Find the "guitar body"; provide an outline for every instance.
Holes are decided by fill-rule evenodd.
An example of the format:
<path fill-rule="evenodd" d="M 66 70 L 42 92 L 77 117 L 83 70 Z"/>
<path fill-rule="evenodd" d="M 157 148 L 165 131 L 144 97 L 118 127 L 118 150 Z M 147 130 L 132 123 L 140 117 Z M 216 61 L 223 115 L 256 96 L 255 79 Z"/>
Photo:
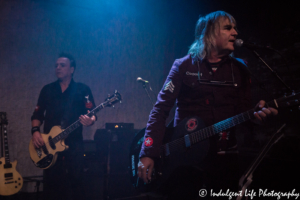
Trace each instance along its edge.
<path fill-rule="evenodd" d="M 29 150 L 30 156 L 35 165 L 40 168 L 45 169 L 49 168 L 50 167 L 55 164 L 57 157 L 57 153 L 65 150 L 69 148 L 66 144 L 65 146 L 64 139 L 59 142 L 55 143 L 51 142 L 52 139 L 57 136 L 63 131 L 60 126 L 55 126 L 53 127 L 52 127 L 49 133 L 50 134 L 41 134 L 42 138 L 43 139 L 45 144 L 42 148 L 36 149 L 33 144 L 31 139 L 29 146 Z"/>
<path fill-rule="evenodd" d="M 16 170 L 17 161 L 12 162 L 8 165 L 5 164 L 5 158 L 3 157 L 1 158 L 0 159 L 0 195 L 5 196 L 7 196 L 12 195 L 16 193 L 22 188 L 23 184 L 23 179 L 22 177 Z"/>
<path fill-rule="evenodd" d="M 195 166 L 199 167 L 203 164 L 203 160 L 205 159 L 209 149 L 209 140 L 207 139 L 202 141 L 197 144 L 190 147 L 186 147 L 186 143 L 184 141 L 180 147 L 181 148 L 177 148 L 168 155 L 167 156 L 163 155 L 159 159 L 155 160 L 155 165 L 151 183 L 145 184 L 137 175 L 139 156 L 140 151 L 144 138 L 145 129 L 144 129 L 136 135 L 133 141 L 130 151 L 131 172 L 130 172 L 133 185 L 141 192 L 155 192 L 163 190 L 163 186 L 167 185 L 171 177 L 176 177 L 176 173 L 180 172 L 180 169 L 186 167 Z M 190 133 L 201 129 L 205 127 L 203 121 L 197 117 L 194 117 L 183 120 L 175 129 L 167 129 L 164 138 L 164 144 L 168 142 L 172 147 L 172 141 L 179 139 Z M 191 121 L 196 123 L 195 127 L 189 131 Z"/>

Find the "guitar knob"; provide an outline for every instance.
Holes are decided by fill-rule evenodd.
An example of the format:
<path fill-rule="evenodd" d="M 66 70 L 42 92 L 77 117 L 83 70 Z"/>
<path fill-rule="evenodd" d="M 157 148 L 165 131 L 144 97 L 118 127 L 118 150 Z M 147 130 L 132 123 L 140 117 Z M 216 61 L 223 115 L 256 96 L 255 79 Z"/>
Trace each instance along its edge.
<path fill-rule="evenodd" d="M 14 187 L 17 188 L 17 186 Z"/>

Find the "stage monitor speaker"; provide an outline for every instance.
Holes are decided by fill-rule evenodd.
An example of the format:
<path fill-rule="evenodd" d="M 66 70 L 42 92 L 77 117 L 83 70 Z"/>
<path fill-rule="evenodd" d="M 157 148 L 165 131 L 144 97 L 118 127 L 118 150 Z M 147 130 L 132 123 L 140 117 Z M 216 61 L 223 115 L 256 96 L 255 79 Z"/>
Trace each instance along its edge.
<path fill-rule="evenodd" d="M 116 131 L 120 131 L 124 130 L 126 131 L 133 130 L 134 128 L 134 124 L 132 123 L 106 123 L 105 125 L 105 129 L 107 130 Z"/>
<path fill-rule="evenodd" d="M 126 129 L 112 128 L 114 129 L 98 129 L 95 134 L 94 138 L 96 145 L 97 155 L 99 155 L 100 162 L 104 163 L 104 189 L 104 196 L 108 197 L 103 199 L 112 199 L 133 196 L 137 194 L 130 181 L 129 168 L 130 161 L 129 160 L 129 149 L 133 139 L 135 135 L 139 130 L 131 129 Z M 109 126 L 115 128 L 116 124 Z M 124 127 L 130 127 L 123 124 L 122 125 Z M 122 124 L 118 124 L 120 128 L 121 125 Z M 133 125 L 130 126 L 133 127 Z"/>

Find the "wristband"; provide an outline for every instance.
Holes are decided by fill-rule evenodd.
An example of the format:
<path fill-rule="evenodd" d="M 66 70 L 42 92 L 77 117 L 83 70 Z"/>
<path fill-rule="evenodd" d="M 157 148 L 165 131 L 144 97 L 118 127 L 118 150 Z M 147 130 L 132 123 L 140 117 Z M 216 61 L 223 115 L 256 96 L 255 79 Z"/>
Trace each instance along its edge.
<path fill-rule="evenodd" d="M 32 127 L 31 131 L 32 135 L 34 132 L 39 131 L 40 133 L 40 127 L 38 126 L 34 126 L 36 127 Z"/>

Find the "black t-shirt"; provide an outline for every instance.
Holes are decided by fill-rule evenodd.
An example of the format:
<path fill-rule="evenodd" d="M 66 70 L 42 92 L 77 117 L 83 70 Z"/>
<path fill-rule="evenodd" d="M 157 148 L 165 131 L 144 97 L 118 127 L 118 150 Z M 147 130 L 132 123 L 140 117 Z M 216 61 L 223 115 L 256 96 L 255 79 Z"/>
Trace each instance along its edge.
<path fill-rule="evenodd" d="M 73 123 L 78 120 L 79 116 L 87 114 L 87 110 L 92 110 L 95 106 L 94 99 L 90 89 L 87 85 L 80 83 L 76 83 L 72 79 L 67 89 L 62 93 L 59 81 L 54 82 L 44 86 L 41 91 L 39 97 L 37 105 L 30 120 L 38 119 L 42 124 L 44 121 L 44 133 L 48 134 L 53 126 L 61 126 L 63 130 Z M 75 130 L 66 138 L 65 142 L 68 146 L 73 143 L 82 143 L 83 139 L 82 132 L 82 126 Z"/>

